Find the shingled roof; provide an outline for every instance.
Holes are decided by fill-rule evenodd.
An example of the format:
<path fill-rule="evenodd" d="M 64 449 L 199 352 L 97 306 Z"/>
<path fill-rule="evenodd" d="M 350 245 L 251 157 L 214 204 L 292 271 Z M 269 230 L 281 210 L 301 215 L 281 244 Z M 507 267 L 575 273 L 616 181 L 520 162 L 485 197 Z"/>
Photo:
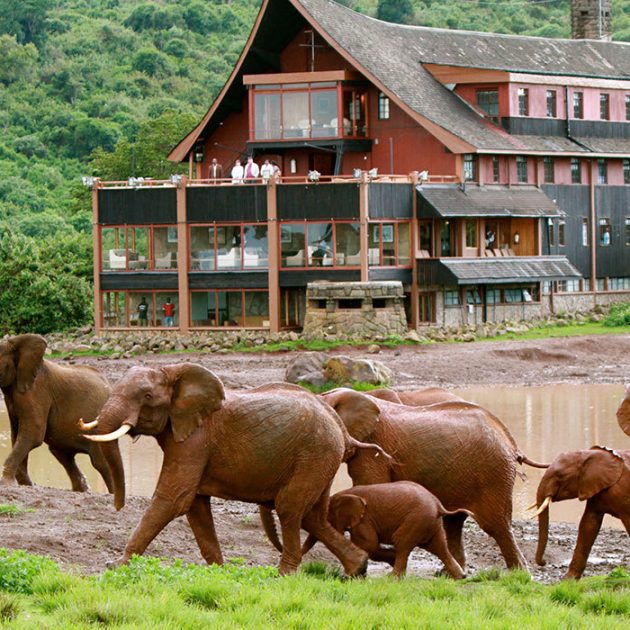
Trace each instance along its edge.
<path fill-rule="evenodd" d="M 168 156 L 175 161 L 182 160 L 200 135 L 213 126 L 213 117 L 225 114 L 229 108 L 222 101 L 240 102 L 243 93 L 242 74 L 256 72 L 256 66 L 268 51 L 275 55 L 295 32 L 284 32 L 298 28 L 298 15 L 309 24 L 359 71 L 387 94 L 421 125 L 440 137 L 441 141 L 454 152 L 480 151 L 485 152 L 546 152 L 585 153 L 586 148 L 566 138 L 543 139 L 537 136 L 512 136 L 482 117 L 466 102 L 435 79 L 422 64 L 438 64 L 525 73 L 591 77 L 630 80 L 630 44 L 587 40 L 566 40 L 440 29 L 387 23 L 361 14 L 330 0 L 265 0 L 242 56 L 216 101 L 201 122 Z"/>

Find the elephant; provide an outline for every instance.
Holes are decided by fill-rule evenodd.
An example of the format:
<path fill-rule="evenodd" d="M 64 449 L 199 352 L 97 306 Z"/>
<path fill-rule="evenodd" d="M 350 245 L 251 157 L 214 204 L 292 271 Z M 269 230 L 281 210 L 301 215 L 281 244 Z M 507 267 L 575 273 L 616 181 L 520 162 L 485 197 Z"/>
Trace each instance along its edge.
<path fill-rule="evenodd" d="M 380 388 L 366 392 L 371 396 L 387 401 L 410 406 L 426 406 L 437 403 L 446 402 L 466 402 L 464 399 L 443 388 L 437 387 L 433 387 L 420 390 L 408 391 L 397 391 L 386 388 Z"/>
<path fill-rule="evenodd" d="M 455 579 L 463 579 L 464 573 L 448 549 L 442 518 L 446 515 L 457 516 L 460 511 L 450 512 L 445 509 L 436 497 L 423 487 L 411 481 L 398 481 L 389 483 L 353 487 L 337 493 L 331 497 L 328 516 L 330 523 L 339 532 L 349 531 L 352 542 L 369 553 L 370 559 L 389 563 L 393 568 L 393 575 L 400 577 L 405 575 L 409 556 L 414 547 L 420 547 L 436 555 L 443 563 L 448 573 Z M 315 536 L 309 535 L 305 543 L 304 551 L 309 550 L 316 542 Z M 382 546 L 393 545 L 393 550 Z"/>
<path fill-rule="evenodd" d="M 320 395 L 339 414 L 351 435 L 358 440 L 379 444 L 396 462 L 388 468 L 383 460 L 376 458 L 367 459 L 364 452 L 358 452 L 348 463 L 348 470 L 354 485 L 365 485 L 402 480 L 408 480 L 421 484 L 437 497 L 447 510 L 466 509 L 472 513 L 479 526 L 496 541 L 509 568 L 526 568 L 527 564 L 513 537 L 511 524 L 513 487 L 517 463 L 545 469 L 547 464 L 535 462 L 522 453 L 505 425 L 491 413 L 476 404 L 461 402 L 438 403 L 427 407 L 411 407 L 382 400 L 348 389 L 340 388 Z M 465 555 L 462 540 L 462 528 L 467 515 L 461 514 L 454 516 L 445 516 L 444 523 L 450 551 L 461 567 L 465 567 Z"/>
<path fill-rule="evenodd" d="M 624 399 L 622 401 L 616 413 L 617 420 L 620 427 L 626 434 L 630 435 L 630 383 L 626 387 Z"/>
<path fill-rule="evenodd" d="M 113 483 L 109 468 L 99 445 L 87 440 L 80 429 L 79 422 L 82 417 L 95 417 L 109 396 L 110 388 L 106 379 L 95 368 L 84 366 L 65 366 L 43 359 L 47 344 L 44 338 L 33 333 L 9 337 L 0 342 L 0 383 L 10 420 L 12 449 L 4 464 L 1 484 L 6 485 L 16 483 L 23 485 L 33 485 L 28 473 L 28 459 L 30 451 L 45 442 L 53 455 L 65 469 L 69 477 L 74 491 L 88 491 L 88 483 L 75 462 L 76 453 L 88 453 L 92 463 L 104 479 L 109 491 L 113 492 Z"/>
<path fill-rule="evenodd" d="M 196 364 L 183 363 L 157 367 L 133 367 L 116 383 L 88 438 L 101 443 L 113 471 L 116 508 L 124 505 L 124 472 L 115 457 L 111 460 L 108 447 L 125 434 L 155 436 L 164 453 L 163 464 L 151 503 L 129 540 L 119 563 L 126 563 L 133 554 L 141 555 L 159 532 L 175 517 L 186 515 L 204 559 L 209 563 L 222 563 L 223 559 L 214 528 L 210 501 L 212 497 L 256 503 L 278 512 L 284 543 L 279 568 L 281 574 L 295 572 L 301 560 L 300 527 L 315 535 L 340 559 L 346 573 L 351 576 L 365 573 L 368 555 L 342 536 L 326 520 L 331 483 L 343 459 L 351 456 L 359 445 L 345 430 L 341 421 L 328 405 L 306 390 L 294 385 L 273 384 L 241 392 L 225 392 L 221 381 L 210 371 Z"/>
<path fill-rule="evenodd" d="M 539 522 L 539 536 L 536 554 L 536 563 L 545 566 L 544 555 L 548 538 L 549 522 L 549 503 L 578 498 L 582 501 L 586 501 L 586 508 L 580 521 L 576 546 L 568 569 L 563 579 L 579 579 L 583 574 L 591 548 L 599 532 L 605 514 L 610 514 L 620 519 L 630 535 L 630 451 L 617 451 L 601 446 L 594 446 L 589 449 L 562 453 L 553 461 L 545 472 L 537 488 L 536 503 Z"/>

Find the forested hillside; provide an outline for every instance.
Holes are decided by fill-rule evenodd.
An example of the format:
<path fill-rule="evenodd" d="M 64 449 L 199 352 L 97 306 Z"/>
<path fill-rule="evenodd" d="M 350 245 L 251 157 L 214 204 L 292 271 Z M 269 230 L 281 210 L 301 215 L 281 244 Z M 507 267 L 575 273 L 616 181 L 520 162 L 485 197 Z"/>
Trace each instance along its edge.
<path fill-rule="evenodd" d="M 166 0 L 145 3 L 134 0 L 0 0 L 0 265 L 0 332 L 27 330 L 49 332 L 91 321 L 91 221 L 89 192 L 81 184 L 81 175 L 94 174 L 109 179 L 125 179 L 131 175 L 165 177 L 177 168 L 165 161 L 168 151 L 199 119 L 223 84 L 240 51 L 260 5 L 260 0 Z M 392 19 L 433 26 L 562 37 L 569 35 L 569 1 L 561 0 L 343 0 L 346 5 L 370 15 L 391 15 Z M 630 0 L 613 1 L 615 39 L 630 40 Z"/>

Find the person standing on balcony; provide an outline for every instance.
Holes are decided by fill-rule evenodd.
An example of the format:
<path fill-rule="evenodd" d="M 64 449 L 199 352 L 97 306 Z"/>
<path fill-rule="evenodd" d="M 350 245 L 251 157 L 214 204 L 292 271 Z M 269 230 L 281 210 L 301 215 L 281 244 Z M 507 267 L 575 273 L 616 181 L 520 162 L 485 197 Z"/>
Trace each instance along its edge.
<path fill-rule="evenodd" d="M 231 171 L 232 183 L 235 184 L 242 184 L 243 182 L 244 169 L 241 164 L 240 159 L 236 159 L 235 163 Z"/>
<path fill-rule="evenodd" d="M 268 159 L 265 159 L 263 164 L 260 170 L 260 175 L 263 179 L 263 183 L 267 184 L 273 175 L 274 170 L 272 165 Z"/>
<path fill-rule="evenodd" d="M 247 162 L 244 169 L 245 183 L 255 183 L 255 180 L 259 175 L 260 170 L 258 165 L 253 161 L 253 157 L 249 156 L 247 159 Z"/>
<path fill-rule="evenodd" d="M 171 298 L 167 297 L 165 302 L 162 306 L 162 311 L 164 315 L 164 325 L 171 328 L 174 324 L 175 305 L 171 302 Z"/>
<path fill-rule="evenodd" d="M 148 304 L 146 301 L 146 297 L 142 297 L 141 301 L 138 305 L 137 309 L 138 315 L 138 325 L 144 327 L 148 326 Z"/>
<path fill-rule="evenodd" d="M 211 164 L 209 168 L 209 179 L 214 183 L 223 177 L 223 169 L 222 165 L 218 162 L 216 158 L 213 158 Z"/>

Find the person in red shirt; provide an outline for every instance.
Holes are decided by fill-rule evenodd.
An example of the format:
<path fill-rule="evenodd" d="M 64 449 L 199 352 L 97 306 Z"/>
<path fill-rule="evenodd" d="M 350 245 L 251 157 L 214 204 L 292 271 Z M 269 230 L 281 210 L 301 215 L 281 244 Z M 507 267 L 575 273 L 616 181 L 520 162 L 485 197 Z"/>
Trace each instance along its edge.
<path fill-rule="evenodd" d="M 166 301 L 162 306 L 162 310 L 164 315 L 164 325 L 171 328 L 174 324 L 175 305 L 171 302 L 171 298 L 167 296 Z"/>

